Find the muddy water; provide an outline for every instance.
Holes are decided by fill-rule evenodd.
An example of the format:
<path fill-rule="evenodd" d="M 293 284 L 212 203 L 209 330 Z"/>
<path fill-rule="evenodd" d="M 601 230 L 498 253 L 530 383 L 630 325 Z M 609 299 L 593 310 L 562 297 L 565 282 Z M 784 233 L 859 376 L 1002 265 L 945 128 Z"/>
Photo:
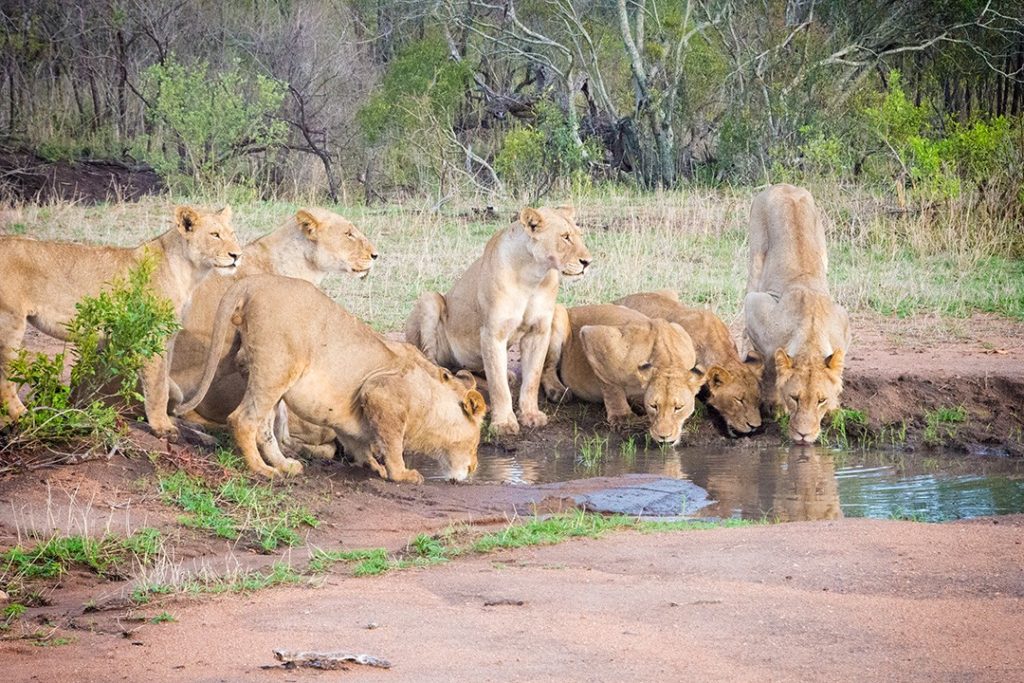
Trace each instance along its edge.
<path fill-rule="evenodd" d="M 703 490 L 707 500 L 700 500 L 701 508 L 686 512 L 695 516 L 761 518 L 784 521 L 834 519 L 842 516 L 884 518 L 898 517 L 935 521 L 1024 512 L 1024 461 L 1003 457 L 984 457 L 938 452 L 905 454 L 882 451 L 843 452 L 819 448 L 721 449 L 681 448 L 665 450 L 637 450 L 635 454 L 617 452 L 612 446 L 596 466 L 581 465 L 574 452 L 524 453 L 482 452 L 479 468 L 471 481 L 481 483 L 534 484 L 637 473 L 658 475 L 669 480 L 684 480 Z"/>

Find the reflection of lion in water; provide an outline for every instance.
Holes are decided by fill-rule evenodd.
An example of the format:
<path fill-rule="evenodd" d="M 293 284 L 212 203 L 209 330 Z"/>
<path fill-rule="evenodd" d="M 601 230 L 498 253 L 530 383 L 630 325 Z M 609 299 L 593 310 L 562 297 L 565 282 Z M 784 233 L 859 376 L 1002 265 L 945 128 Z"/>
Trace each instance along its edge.
<path fill-rule="evenodd" d="M 787 450 L 772 450 L 710 462 L 697 452 L 691 455 L 681 452 L 685 470 L 695 483 L 707 489 L 708 495 L 716 501 L 717 514 L 728 516 L 741 509 L 748 518 L 765 515 L 772 521 L 795 521 L 837 519 L 842 517 L 837 480 L 832 455 L 811 447 L 795 447 Z"/>

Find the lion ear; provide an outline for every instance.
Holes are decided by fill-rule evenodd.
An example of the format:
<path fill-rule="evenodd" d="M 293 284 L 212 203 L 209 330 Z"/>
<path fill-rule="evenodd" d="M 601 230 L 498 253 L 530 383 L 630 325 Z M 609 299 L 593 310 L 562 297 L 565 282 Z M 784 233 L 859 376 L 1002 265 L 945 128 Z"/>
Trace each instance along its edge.
<path fill-rule="evenodd" d="M 725 369 L 717 365 L 713 365 L 707 372 L 706 378 L 707 384 L 712 391 L 720 388 L 731 380 L 731 374 Z"/>
<path fill-rule="evenodd" d="M 230 205 L 225 205 L 217 214 L 226 222 L 230 222 L 232 218 L 233 214 L 232 209 Z"/>
<path fill-rule="evenodd" d="M 575 222 L 576 212 L 574 206 L 567 204 L 558 206 L 554 210 L 571 222 Z"/>
<path fill-rule="evenodd" d="M 520 211 L 519 221 L 526 227 L 529 232 L 534 233 L 539 232 L 544 226 L 544 219 L 541 213 L 536 209 L 529 207 L 525 207 Z"/>
<path fill-rule="evenodd" d="M 295 217 L 300 226 L 308 239 L 315 241 L 321 226 L 320 222 L 315 218 L 309 210 L 305 209 L 301 209 L 296 212 Z"/>
<path fill-rule="evenodd" d="M 183 235 L 193 232 L 199 220 L 199 216 L 197 211 L 193 207 L 185 205 L 180 205 L 175 208 L 175 222 L 179 232 Z"/>
<path fill-rule="evenodd" d="M 825 358 L 825 365 L 827 369 L 837 374 L 841 373 L 843 368 L 845 354 L 842 349 L 836 349 L 831 355 Z"/>
<path fill-rule="evenodd" d="M 778 348 L 775 353 L 775 360 L 776 368 L 780 370 L 790 370 L 792 367 L 792 361 L 790 357 L 783 348 Z"/>
<path fill-rule="evenodd" d="M 478 422 L 482 419 L 486 412 L 486 404 L 482 395 L 477 390 L 469 390 L 462 401 L 462 407 L 467 416 Z"/>

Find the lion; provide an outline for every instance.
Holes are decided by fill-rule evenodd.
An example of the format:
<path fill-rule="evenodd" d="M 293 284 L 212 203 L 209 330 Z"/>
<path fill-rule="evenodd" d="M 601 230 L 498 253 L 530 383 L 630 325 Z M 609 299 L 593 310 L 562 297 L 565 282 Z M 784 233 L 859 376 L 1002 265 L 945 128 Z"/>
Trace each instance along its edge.
<path fill-rule="evenodd" d="M 147 257 L 155 259 L 156 266 L 150 282 L 155 293 L 170 300 L 179 319 L 187 312 L 192 293 L 211 270 L 221 274 L 233 274 L 242 254 L 232 227 L 230 206 L 214 212 L 183 205 L 175 207 L 174 218 L 175 227 L 156 238 L 135 248 L 127 248 L 44 241 L 14 236 L 0 237 L 0 270 L 4 275 L 0 290 L 0 403 L 5 404 L 10 419 L 17 419 L 26 411 L 7 375 L 7 367 L 21 345 L 28 323 L 50 336 L 66 340 L 66 324 L 74 317 L 76 303 L 86 296 L 96 296 L 109 283 Z M 169 391 L 168 358 L 173 357 L 174 335 L 167 340 L 166 352 L 148 361 L 140 374 L 146 419 L 156 435 L 176 438 L 179 432 L 167 413 Z"/>
<path fill-rule="evenodd" d="M 797 444 L 814 443 L 820 435 L 821 421 L 826 413 L 839 407 L 844 359 L 851 341 L 847 311 L 831 299 L 826 279 L 828 262 L 826 253 L 824 229 L 811 194 L 805 189 L 785 184 L 770 187 L 753 199 L 750 222 L 750 245 L 747 293 L 744 301 L 745 339 L 766 361 L 766 399 L 790 416 L 788 435 Z"/>
<path fill-rule="evenodd" d="M 448 479 L 462 480 L 476 468 L 480 429 L 486 407 L 470 373 L 453 374 L 430 362 L 410 344 L 389 341 L 342 308 L 310 282 L 261 273 L 233 283 L 218 306 L 212 334 L 213 340 L 224 340 L 232 323 L 238 327 L 238 361 L 249 377 L 243 399 L 227 420 L 251 471 L 266 476 L 301 473 L 301 463 L 282 455 L 274 430 L 276 408 L 281 402 L 303 421 L 331 428 L 347 453 L 382 476 L 397 482 L 422 483 L 420 472 L 405 467 L 403 451 L 411 451 L 438 458 L 446 465 Z M 197 394 L 176 410 L 184 415 L 200 403 L 216 372 L 222 350 L 211 347 Z"/>
<path fill-rule="evenodd" d="M 199 383 L 211 344 L 211 334 L 218 303 L 233 283 L 239 279 L 259 273 L 267 273 L 302 279 L 317 285 L 330 273 L 348 273 L 360 279 L 367 276 L 379 255 L 367 237 L 342 216 L 324 209 L 306 208 L 299 210 L 277 229 L 245 246 L 241 263 L 233 278 L 207 278 L 193 293 L 191 308 L 183 319 L 182 328 L 177 337 L 171 369 L 172 389 L 171 407 L 181 402 L 181 395 L 194 393 Z M 222 354 L 214 380 L 203 401 L 185 418 L 201 424 L 222 426 L 242 398 L 246 383 L 231 361 Z M 293 427 L 298 428 L 296 421 L 292 420 Z"/>
<path fill-rule="evenodd" d="M 697 364 L 706 370 L 707 402 L 725 421 L 731 434 L 747 434 L 761 427 L 760 400 L 760 383 L 764 365 L 760 358 L 749 356 L 745 362 L 741 360 L 728 328 L 718 316 L 710 310 L 690 307 L 681 303 L 673 290 L 662 290 L 655 292 L 633 294 L 613 302 L 640 312 L 652 318 L 661 318 L 678 324 L 686 330 L 692 340 L 697 356 Z"/>
<path fill-rule="evenodd" d="M 516 222 L 495 234 L 486 245 L 483 255 L 472 264 L 446 295 L 428 291 L 419 297 L 406 324 L 406 340 L 420 349 L 432 361 L 450 369 L 463 368 L 485 375 L 491 403 L 491 426 L 498 435 L 518 434 L 520 423 L 529 428 L 543 427 L 548 419 L 538 406 L 540 379 L 549 342 L 552 317 L 560 279 L 582 277 L 591 262 L 591 255 L 584 244 L 571 207 L 554 208 L 523 208 Z M 508 378 L 508 346 L 516 341 L 520 344 L 522 375 L 519 397 L 519 421 L 514 413 Z"/>
<path fill-rule="evenodd" d="M 689 336 L 680 325 L 660 319 L 652 319 L 632 309 L 610 304 L 566 308 L 556 305 L 549 349 L 545 360 L 542 384 L 548 400 L 559 401 L 571 395 L 590 402 L 603 402 L 609 423 L 615 426 L 628 424 L 634 416 L 628 399 L 642 400 L 644 410 L 650 421 L 649 435 L 658 444 L 676 445 L 680 439 L 684 422 L 694 411 L 696 394 L 704 383 L 704 372 L 697 367 L 696 353 Z"/>

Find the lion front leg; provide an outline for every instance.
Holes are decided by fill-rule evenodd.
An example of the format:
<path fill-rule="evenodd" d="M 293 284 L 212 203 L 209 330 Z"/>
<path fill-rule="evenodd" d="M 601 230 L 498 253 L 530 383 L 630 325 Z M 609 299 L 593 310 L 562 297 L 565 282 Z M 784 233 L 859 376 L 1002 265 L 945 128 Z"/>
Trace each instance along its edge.
<path fill-rule="evenodd" d="M 512 435 L 519 433 L 519 423 L 514 413 L 511 392 L 508 380 L 508 334 L 501 335 L 487 326 L 480 330 L 481 352 L 491 407 L 491 425 L 497 435 Z"/>
<path fill-rule="evenodd" d="M 549 350 L 549 343 L 551 336 L 551 321 L 549 317 L 531 325 L 520 341 L 523 380 L 520 388 L 519 401 L 520 414 L 523 425 L 532 428 L 544 427 L 549 419 L 539 408 L 538 399 L 546 355 Z"/>
<path fill-rule="evenodd" d="M 407 419 L 407 398 L 405 390 L 400 381 L 396 382 L 390 378 L 372 386 L 364 385 L 361 391 L 361 401 L 369 442 L 366 463 L 373 467 L 379 461 L 383 461 L 387 478 L 396 482 L 423 483 L 423 477 L 416 469 L 406 469 L 403 455 L 404 445 L 404 437 Z"/>
<path fill-rule="evenodd" d="M 626 393 L 621 387 L 602 382 L 602 396 L 608 422 L 612 427 L 619 428 L 626 427 L 635 421 L 635 415 L 629 405 Z"/>
<path fill-rule="evenodd" d="M 178 438 L 180 433 L 177 427 L 170 418 L 167 411 L 170 394 L 169 367 L 167 360 L 168 351 L 163 354 L 154 356 L 143 366 L 140 376 L 144 401 L 144 409 L 147 421 L 156 435 L 174 440 Z"/>
<path fill-rule="evenodd" d="M 572 393 L 563 383 L 558 374 L 558 370 L 563 350 L 571 331 L 568 327 L 568 319 L 565 315 L 564 324 L 560 324 L 560 317 L 557 311 L 551 326 L 551 331 L 541 377 L 541 388 L 548 400 L 555 403 L 572 399 Z"/>

